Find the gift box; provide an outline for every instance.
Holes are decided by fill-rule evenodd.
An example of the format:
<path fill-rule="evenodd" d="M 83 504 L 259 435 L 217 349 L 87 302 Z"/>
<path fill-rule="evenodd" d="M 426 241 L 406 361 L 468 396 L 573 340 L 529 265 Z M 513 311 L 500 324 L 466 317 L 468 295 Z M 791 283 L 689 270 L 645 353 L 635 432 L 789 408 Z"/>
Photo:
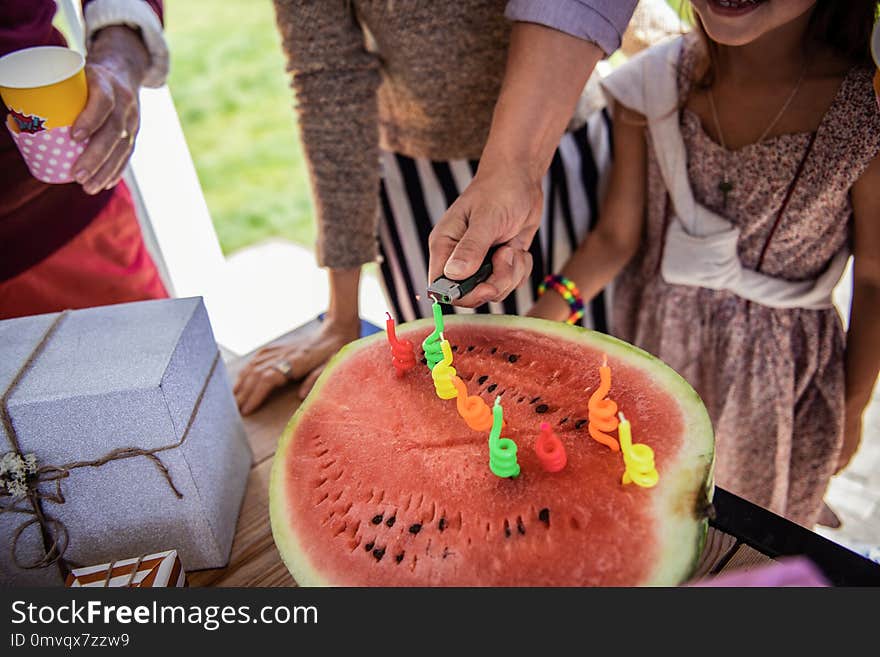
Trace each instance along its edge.
<path fill-rule="evenodd" d="M 141 588 L 186 587 L 186 576 L 176 550 L 169 550 L 163 552 L 92 566 L 74 569 L 67 576 L 66 587 L 112 587 Z"/>
<path fill-rule="evenodd" d="M 252 458 L 225 369 L 202 300 L 196 298 L 142 302 L 0 321 L 0 580 L 0 584 L 33 585 L 62 584 L 69 568 L 112 561 L 122 555 L 152 554 L 174 545 L 186 571 L 226 565 Z"/>

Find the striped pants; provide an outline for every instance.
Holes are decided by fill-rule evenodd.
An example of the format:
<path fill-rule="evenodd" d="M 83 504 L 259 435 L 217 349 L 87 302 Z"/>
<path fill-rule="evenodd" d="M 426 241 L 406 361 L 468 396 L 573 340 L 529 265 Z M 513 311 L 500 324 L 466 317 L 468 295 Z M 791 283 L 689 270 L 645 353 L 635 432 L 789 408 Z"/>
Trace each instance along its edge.
<path fill-rule="evenodd" d="M 433 226 L 468 185 L 476 172 L 478 161 L 457 160 L 437 161 L 410 158 L 396 153 L 382 152 L 382 165 L 380 233 L 381 273 L 386 295 L 399 322 L 431 316 L 431 302 L 426 295 L 429 235 Z M 533 261 L 533 269 L 529 278 L 502 302 L 491 302 L 476 309 L 443 306 L 445 314 L 488 313 L 525 314 L 537 298 L 537 288 L 546 275 L 559 272 L 573 252 L 595 224 L 601 196 L 606 186 L 612 149 L 610 120 L 605 110 L 593 114 L 588 122 L 578 130 L 566 133 L 559 144 L 543 182 L 544 206 L 540 227 L 530 249 Z M 583 326 L 605 332 L 609 329 L 605 307 L 607 294 L 602 292 L 589 304 L 581 321 Z"/>

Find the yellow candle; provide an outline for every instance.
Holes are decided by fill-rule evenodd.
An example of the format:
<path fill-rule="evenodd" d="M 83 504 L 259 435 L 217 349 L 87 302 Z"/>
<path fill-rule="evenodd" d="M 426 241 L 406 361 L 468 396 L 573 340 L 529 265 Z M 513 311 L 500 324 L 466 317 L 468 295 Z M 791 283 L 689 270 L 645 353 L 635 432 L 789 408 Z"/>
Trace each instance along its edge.
<path fill-rule="evenodd" d="M 639 486 L 649 488 L 655 486 L 659 480 L 659 475 L 655 467 L 654 452 L 647 444 L 633 444 L 630 423 L 623 414 L 619 413 L 620 422 L 618 426 L 618 434 L 620 441 L 620 448 L 623 454 L 625 469 L 622 479 L 623 484 L 634 483 Z"/>
<path fill-rule="evenodd" d="M 443 359 L 435 365 L 431 372 L 432 377 L 437 395 L 442 399 L 452 399 L 457 397 L 458 392 L 452 378 L 456 376 L 456 370 L 452 366 L 453 359 L 451 347 L 448 341 L 443 338 L 441 332 L 441 350 L 443 355 Z"/>

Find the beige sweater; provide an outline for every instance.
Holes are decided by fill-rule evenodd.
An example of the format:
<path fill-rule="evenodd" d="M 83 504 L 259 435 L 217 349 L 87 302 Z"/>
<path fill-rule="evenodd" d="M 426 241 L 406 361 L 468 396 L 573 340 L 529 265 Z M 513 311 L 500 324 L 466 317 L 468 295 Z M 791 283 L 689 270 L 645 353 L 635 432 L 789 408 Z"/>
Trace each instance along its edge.
<path fill-rule="evenodd" d="M 375 260 L 378 213 L 379 147 L 410 156 L 439 160 L 480 157 L 504 71 L 511 24 L 503 16 L 506 0 L 274 0 L 278 25 L 296 96 L 301 137 L 309 166 L 318 226 L 317 258 L 321 266 L 350 269 Z"/>

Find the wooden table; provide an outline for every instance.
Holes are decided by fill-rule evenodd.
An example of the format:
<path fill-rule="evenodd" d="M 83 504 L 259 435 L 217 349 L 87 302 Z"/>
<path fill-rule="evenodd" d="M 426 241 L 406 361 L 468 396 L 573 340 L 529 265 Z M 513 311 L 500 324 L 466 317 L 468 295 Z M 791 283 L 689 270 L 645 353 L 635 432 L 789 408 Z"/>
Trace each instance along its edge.
<path fill-rule="evenodd" d="M 880 585 L 880 566 L 832 542 L 721 489 L 716 489 L 715 500 L 716 516 L 711 524 L 705 550 L 693 579 L 699 579 L 735 569 L 749 569 L 764 565 L 779 557 L 793 555 L 806 555 L 819 565 L 832 582 L 839 585 L 865 584 Z M 273 541 L 269 518 L 268 487 L 273 454 L 284 427 L 300 403 L 293 386 L 288 387 L 274 394 L 265 406 L 244 421 L 254 460 L 240 514 L 228 567 L 188 573 L 190 586 L 264 587 L 296 585 L 282 561 Z M 233 381 L 249 357 L 245 356 L 226 363 L 229 374 Z M 299 333 L 316 330 L 319 322 L 315 321 L 295 330 Z M 290 333 L 275 341 L 286 340 Z"/>

